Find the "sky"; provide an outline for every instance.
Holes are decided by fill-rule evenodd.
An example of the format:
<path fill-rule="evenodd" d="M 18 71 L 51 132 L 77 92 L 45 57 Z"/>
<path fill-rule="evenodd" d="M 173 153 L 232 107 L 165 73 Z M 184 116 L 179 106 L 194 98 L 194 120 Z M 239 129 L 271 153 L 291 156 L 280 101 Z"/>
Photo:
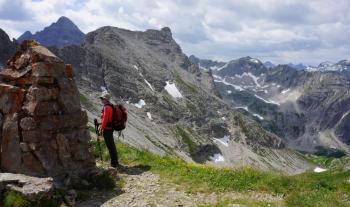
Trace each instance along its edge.
<path fill-rule="evenodd" d="M 61 16 L 69 17 L 85 34 L 106 25 L 133 30 L 160 29 L 166 26 L 171 28 L 173 36 L 187 55 L 195 54 L 197 57 L 225 61 L 245 56 L 255 57 L 263 61 L 270 61 L 276 64 L 290 63 L 303 63 L 307 65 L 316 65 L 326 60 L 336 62 L 342 59 L 350 59 L 350 0 L 233 0 L 98 0 L 0 0 L 0 27 L 8 33 L 11 38 L 16 38 L 29 29 L 32 33 L 40 30 L 54 22 Z"/>

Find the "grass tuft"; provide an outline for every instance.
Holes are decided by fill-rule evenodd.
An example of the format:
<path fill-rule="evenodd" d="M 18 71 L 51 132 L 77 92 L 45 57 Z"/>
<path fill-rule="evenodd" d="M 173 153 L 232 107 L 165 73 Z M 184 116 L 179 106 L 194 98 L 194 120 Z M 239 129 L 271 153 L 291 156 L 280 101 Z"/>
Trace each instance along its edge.
<path fill-rule="evenodd" d="M 177 124 L 175 131 L 176 136 L 180 138 L 181 138 L 182 142 L 185 143 L 188 148 L 188 152 L 192 155 L 193 154 L 197 151 L 198 146 L 197 145 L 193 140 L 193 138 L 190 133 L 187 132 L 182 126 L 178 125 Z"/>
<path fill-rule="evenodd" d="M 32 206 L 30 202 L 24 198 L 18 193 L 13 191 L 9 191 L 5 193 L 3 201 L 3 206 L 6 207 L 28 207 Z"/>

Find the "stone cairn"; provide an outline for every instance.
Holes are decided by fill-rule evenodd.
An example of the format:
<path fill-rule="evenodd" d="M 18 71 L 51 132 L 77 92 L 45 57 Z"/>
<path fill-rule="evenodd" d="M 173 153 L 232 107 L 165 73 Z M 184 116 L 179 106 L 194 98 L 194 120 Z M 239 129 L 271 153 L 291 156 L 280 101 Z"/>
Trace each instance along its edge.
<path fill-rule="evenodd" d="M 9 60 L 5 69 L 0 71 L 0 168 L 2 172 L 17 173 L 40 177 L 57 177 L 69 175 L 82 175 L 96 168 L 95 162 L 92 155 L 88 150 L 89 132 L 87 128 L 87 112 L 81 111 L 79 93 L 73 77 L 72 67 L 66 64 L 47 49 L 34 41 L 24 41 L 21 45 L 19 51 Z"/>

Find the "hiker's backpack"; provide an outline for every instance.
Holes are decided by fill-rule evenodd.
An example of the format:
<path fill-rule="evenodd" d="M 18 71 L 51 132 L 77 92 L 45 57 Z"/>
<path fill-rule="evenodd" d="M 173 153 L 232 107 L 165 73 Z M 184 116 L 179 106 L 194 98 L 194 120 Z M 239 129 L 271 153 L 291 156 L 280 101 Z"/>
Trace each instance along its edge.
<path fill-rule="evenodd" d="M 113 117 L 112 124 L 113 130 L 117 131 L 121 131 L 125 129 L 126 127 L 127 117 L 127 113 L 126 108 L 122 105 L 121 104 L 113 106 Z"/>

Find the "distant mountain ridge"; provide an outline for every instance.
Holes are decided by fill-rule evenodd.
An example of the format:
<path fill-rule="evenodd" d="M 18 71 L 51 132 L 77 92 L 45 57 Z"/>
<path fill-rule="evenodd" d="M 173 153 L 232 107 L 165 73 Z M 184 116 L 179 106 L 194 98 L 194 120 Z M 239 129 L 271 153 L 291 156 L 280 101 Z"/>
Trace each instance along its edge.
<path fill-rule="evenodd" d="M 199 68 L 207 70 L 209 69 L 214 70 L 219 70 L 223 67 L 224 67 L 226 63 L 221 61 L 215 61 L 207 59 L 200 59 L 193 55 L 192 55 L 188 57 L 190 58 L 189 59 L 192 63 L 197 64 L 198 64 Z"/>
<path fill-rule="evenodd" d="M 346 71 L 350 72 L 350 61 L 348 60 L 340 60 L 339 62 L 335 63 L 329 62 L 331 61 L 326 61 L 321 63 L 316 67 L 314 67 L 310 66 L 305 69 L 308 71 L 336 71 L 341 72 Z"/>
<path fill-rule="evenodd" d="M 43 45 L 48 46 L 55 46 L 59 48 L 69 45 L 80 45 L 85 35 L 69 18 L 63 16 L 58 19 L 58 22 L 53 23 L 49 26 L 44 28 L 44 29 L 33 34 L 29 31 L 27 31 L 20 36 L 16 41 L 21 42 L 24 40 L 29 39 L 33 39 L 39 42 Z"/>
<path fill-rule="evenodd" d="M 325 62 L 320 64 L 312 70 L 305 69 L 301 70 L 295 68 L 288 65 L 280 65 L 270 68 L 265 67 L 260 61 L 253 61 L 248 57 L 238 59 L 228 62 L 225 67 L 220 70 L 212 70 L 216 86 L 222 98 L 233 107 L 240 110 L 243 113 L 261 123 L 264 128 L 276 134 L 284 139 L 289 147 L 304 151 L 324 150 L 324 148 L 344 150 L 349 152 L 350 138 L 350 84 L 349 65 L 350 61 L 344 60 L 335 63 Z"/>
<path fill-rule="evenodd" d="M 303 70 L 307 68 L 308 67 L 301 63 L 297 64 L 289 63 L 287 65 L 295 69 L 299 70 Z"/>

